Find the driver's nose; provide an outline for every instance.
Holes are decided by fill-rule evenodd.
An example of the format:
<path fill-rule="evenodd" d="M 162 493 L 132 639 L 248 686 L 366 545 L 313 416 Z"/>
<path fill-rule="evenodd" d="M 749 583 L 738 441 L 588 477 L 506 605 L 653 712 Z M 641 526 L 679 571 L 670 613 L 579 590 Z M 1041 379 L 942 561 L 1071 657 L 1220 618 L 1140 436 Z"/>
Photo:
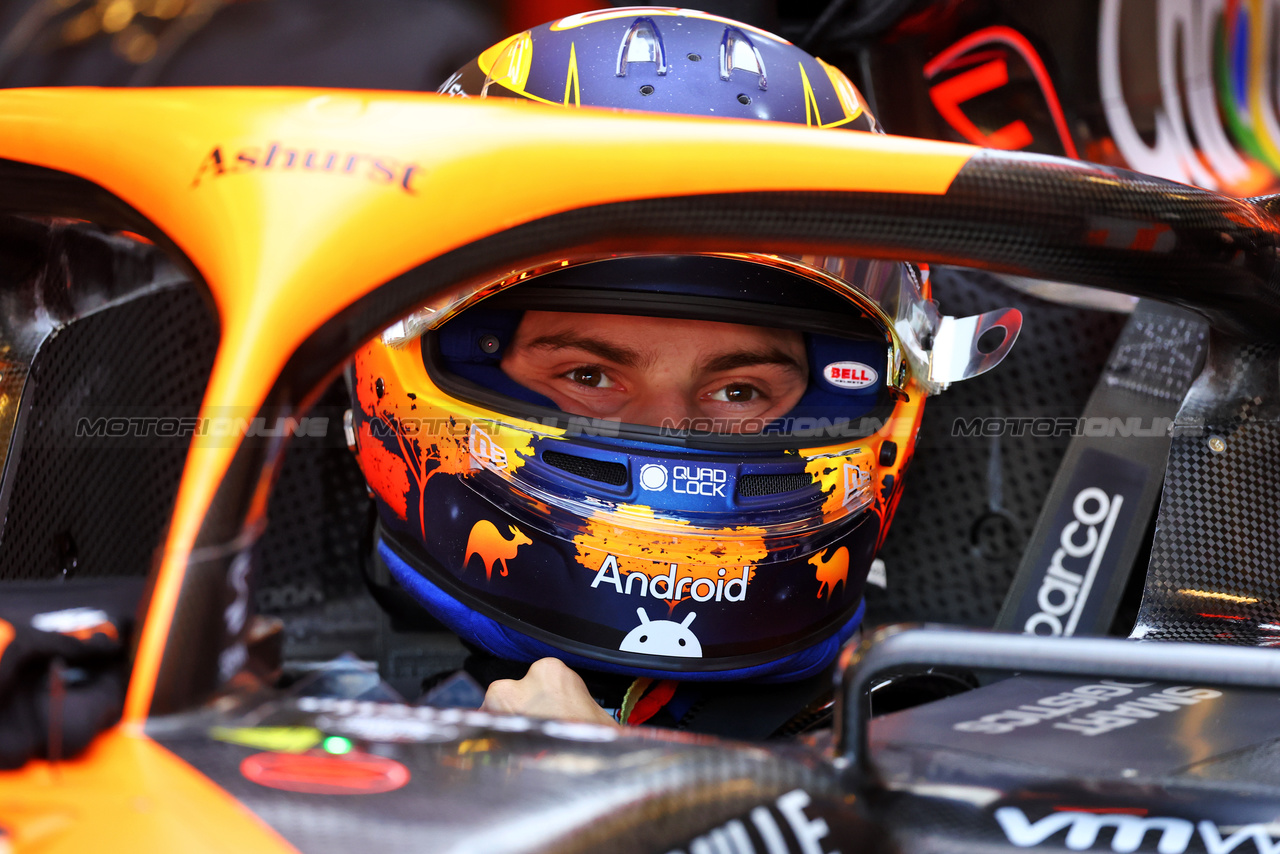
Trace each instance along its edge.
<path fill-rule="evenodd" d="M 700 414 L 696 404 L 683 390 L 668 388 L 648 389 L 632 398 L 619 414 L 623 421 L 631 423 L 657 427 L 668 426 L 674 427 L 696 417 Z"/>

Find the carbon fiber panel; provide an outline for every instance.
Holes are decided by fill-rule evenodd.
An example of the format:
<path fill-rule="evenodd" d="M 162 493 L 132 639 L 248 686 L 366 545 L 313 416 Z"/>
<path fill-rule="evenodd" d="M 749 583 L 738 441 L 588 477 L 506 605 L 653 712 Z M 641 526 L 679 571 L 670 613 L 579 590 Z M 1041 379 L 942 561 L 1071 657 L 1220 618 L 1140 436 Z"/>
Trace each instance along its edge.
<path fill-rule="evenodd" d="M 512 852 L 667 852 L 687 846 L 695 853 L 714 849 L 689 844 L 694 838 L 797 789 L 804 790 L 804 823 L 822 816 L 828 829 L 815 831 L 828 850 L 885 851 L 879 835 L 846 806 L 834 773 L 814 754 L 773 752 L 711 739 L 646 729 L 622 730 L 580 724 L 491 717 L 482 713 L 304 698 L 300 701 L 269 705 L 218 731 L 228 740 L 289 731 L 305 735 L 307 726 L 355 740 L 357 751 L 344 757 L 313 750 L 296 763 L 316 762 L 338 783 L 365 756 L 384 767 L 403 768 L 403 784 L 389 791 L 307 793 L 285 790 L 246 778 L 244 761 L 257 754 L 287 766 L 290 756 L 212 740 L 201 725 L 174 730 L 175 721 L 153 721 L 149 734 L 210 778 L 300 849 L 308 853 L 361 851 L 376 839 L 378 852 L 455 851 Z M 755 832 L 757 850 L 811 851 L 798 845 L 784 815 L 778 816 L 782 848 L 767 847 Z"/>
<path fill-rule="evenodd" d="M 1280 645 L 1280 541 L 1276 523 L 1280 516 L 1280 350 L 1273 345 L 1245 344 L 1216 335 L 1211 338 L 1209 361 L 1177 416 L 1145 589 L 1133 637 L 1266 645 Z"/>
<path fill-rule="evenodd" d="M 146 575 L 168 518 L 191 435 L 159 434 L 156 424 L 195 416 L 211 366 L 219 328 L 196 286 L 184 281 L 164 255 L 148 243 L 83 222 L 8 216 L 0 218 L 0 341 L 5 355 L 0 370 L 0 454 L 5 464 L 0 506 L 5 521 L 0 539 L 0 581 Z"/>

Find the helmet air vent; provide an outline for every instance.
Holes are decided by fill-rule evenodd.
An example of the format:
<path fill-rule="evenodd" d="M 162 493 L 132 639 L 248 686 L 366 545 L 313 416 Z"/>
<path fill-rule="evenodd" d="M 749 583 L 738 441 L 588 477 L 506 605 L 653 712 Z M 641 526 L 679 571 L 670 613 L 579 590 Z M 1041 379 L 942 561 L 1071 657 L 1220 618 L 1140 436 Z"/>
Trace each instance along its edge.
<path fill-rule="evenodd" d="M 731 72 L 736 69 L 756 74 L 758 78 L 758 86 L 760 90 L 767 90 L 767 76 L 763 59 L 758 49 L 747 35 L 736 27 L 726 27 L 722 39 L 719 52 L 720 78 L 725 81 L 730 80 Z"/>
<path fill-rule="evenodd" d="M 617 62 L 616 76 L 625 78 L 629 63 L 638 62 L 655 62 L 657 75 L 665 75 L 668 70 L 665 60 L 665 49 L 660 33 L 654 21 L 648 17 L 638 17 L 630 26 L 620 45 Z"/>
<path fill-rule="evenodd" d="M 757 497 L 797 491 L 811 485 L 813 481 L 811 476 L 804 472 L 794 472 L 781 474 L 749 474 L 738 478 L 737 489 L 739 497 Z"/>
<path fill-rule="evenodd" d="M 628 473 L 627 466 L 621 463 L 610 462 L 554 451 L 543 451 L 541 457 L 543 462 L 550 466 L 585 479 L 614 486 L 624 486 L 628 481 Z"/>

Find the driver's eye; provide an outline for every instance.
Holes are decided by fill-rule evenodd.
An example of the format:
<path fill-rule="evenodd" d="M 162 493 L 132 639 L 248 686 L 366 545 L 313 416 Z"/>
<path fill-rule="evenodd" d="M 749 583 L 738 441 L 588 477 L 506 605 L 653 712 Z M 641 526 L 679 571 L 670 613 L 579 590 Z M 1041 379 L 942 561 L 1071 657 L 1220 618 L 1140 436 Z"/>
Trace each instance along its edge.
<path fill-rule="evenodd" d="M 613 385 L 606 374 L 597 366 L 585 366 L 572 369 L 566 376 L 576 384 L 596 388 L 605 388 Z"/>
<path fill-rule="evenodd" d="M 754 400 L 758 395 L 758 391 L 754 386 L 744 383 L 734 383 L 726 386 L 711 395 L 713 399 L 736 403 L 745 403 Z"/>

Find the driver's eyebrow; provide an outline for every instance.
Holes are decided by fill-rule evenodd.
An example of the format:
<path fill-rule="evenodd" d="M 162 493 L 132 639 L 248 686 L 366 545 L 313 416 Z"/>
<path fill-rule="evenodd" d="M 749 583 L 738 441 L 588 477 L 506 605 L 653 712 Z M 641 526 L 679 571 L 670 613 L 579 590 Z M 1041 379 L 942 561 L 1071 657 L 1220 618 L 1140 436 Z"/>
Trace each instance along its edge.
<path fill-rule="evenodd" d="M 551 350 L 560 349 L 579 349 L 597 357 L 625 367 L 639 367 L 652 360 L 652 356 L 645 357 L 638 351 L 612 343 L 606 340 L 582 335 L 572 332 L 561 332 L 537 337 L 525 343 L 525 347 Z"/>
<path fill-rule="evenodd" d="M 741 350 L 718 354 L 702 364 L 702 370 L 709 373 L 715 373 L 762 365 L 777 365 L 804 378 L 808 375 L 807 368 L 792 356 L 777 348 L 771 348 L 763 351 Z"/>

